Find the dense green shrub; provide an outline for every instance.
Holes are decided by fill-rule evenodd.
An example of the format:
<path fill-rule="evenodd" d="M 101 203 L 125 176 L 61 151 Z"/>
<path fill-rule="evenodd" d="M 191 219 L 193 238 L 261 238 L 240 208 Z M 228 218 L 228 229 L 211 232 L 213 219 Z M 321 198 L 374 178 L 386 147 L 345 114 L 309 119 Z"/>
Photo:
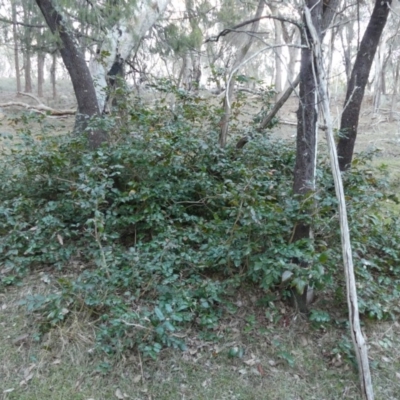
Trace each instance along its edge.
<path fill-rule="evenodd" d="M 49 296 L 34 296 L 26 300 L 29 309 L 45 315 L 45 329 L 64 320 L 72 308 L 88 308 L 99 321 L 98 342 L 103 351 L 114 353 L 138 345 L 147 354 L 154 356 L 164 346 L 185 347 L 177 332 L 189 323 L 203 329 L 216 327 L 228 292 L 245 281 L 252 281 L 267 293 L 282 287 L 282 276 L 287 270 L 292 273 L 290 285 L 301 290 L 307 282 L 318 288 L 332 288 L 339 293 L 343 290 L 340 243 L 333 188 L 328 167 L 323 165 L 319 171 L 319 190 L 308 199 L 296 199 L 292 193 L 294 146 L 253 132 L 251 125 L 243 124 L 243 130 L 254 138 L 240 151 L 233 146 L 221 150 L 216 144 L 219 108 L 210 106 L 209 102 L 185 92 L 174 90 L 175 102 L 173 109 L 161 100 L 149 107 L 136 98 L 119 107 L 118 114 L 92 121 L 93 126 L 109 130 L 112 140 L 109 144 L 93 152 L 88 151 L 84 138 L 65 136 L 37 140 L 28 132 L 29 147 L 16 148 L 1 158 L 0 259 L 5 271 L 1 277 L 3 285 L 12 284 L 38 266 L 49 265 L 54 267 L 54 280 L 57 290 Z M 389 198 L 381 173 L 371 172 L 366 159 L 359 159 L 358 163 L 345 177 L 354 251 L 359 282 L 361 311 L 373 317 L 382 318 L 395 312 L 399 294 L 399 236 L 394 219 L 382 212 L 382 203 Z M 315 240 L 290 243 L 294 225 L 305 221 L 313 224 Z M 293 263 L 294 258 L 307 261 L 310 266 L 302 269 Z M 311 216 L 304 213 L 311 201 L 315 211 Z"/>

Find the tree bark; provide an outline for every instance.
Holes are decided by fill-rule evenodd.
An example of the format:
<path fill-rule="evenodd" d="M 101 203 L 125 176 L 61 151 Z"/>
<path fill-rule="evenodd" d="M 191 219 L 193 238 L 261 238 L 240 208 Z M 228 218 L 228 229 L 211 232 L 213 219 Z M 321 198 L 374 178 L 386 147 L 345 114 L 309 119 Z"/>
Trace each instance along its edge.
<path fill-rule="evenodd" d="M 385 35 L 382 35 L 381 39 L 376 52 L 375 59 L 375 72 L 374 85 L 373 108 L 373 112 L 376 113 L 378 112 L 381 104 L 382 94 L 384 94 L 384 71 L 387 60 L 385 60 L 386 44 Z"/>
<path fill-rule="evenodd" d="M 192 51 L 191 53 L 192 65 L 193 72 L 192 81 L 192 90 L 196 93 L 198 93 L 200 88 L 200 83 L 202 74 L 201 63 L 201 53 L 200 49 L 195 50 L 197 51 Z"/>
<path fill-rule="evenodd" d="M 102 42 L 102 46 L 97 55 L 91 62 L 90 69 L 94 82 L 96 83 L 95 88 L 98 104 L 98 108 L 102 111 L 104 110 L 107 98 L 108 79 L 112 68 L 116 62 L 123 65 L 128 58 L 138 49 L 141 40 L 156 21 L 165 10 L 171 0 L 163 0 L 143 1 L 137 1 L 132 14 L 125 15 L 110 29 L 106 32 L 106 36 Z"/>
<path fill-rule="evenodd" d="M 52 63 L 50 69 L 50 78 L 52 89 L 52 95 L 53 99 L 56 99 L 57 97 L 56 76 L 56 70 L 57 56 L 55 51 L 52 55 Z"/>
<path fill-rule="evenodd" d="M 293 190 L 295 194 L 306 196 L 309 193 L 315 190 L 316 146 L 318 125 L 317 127 L 318 115 L 318 91 L 314 67 L 313 40 L 307 25 L 305 25 L 301 41 L 303 46 L 301 53 L 300 85 L 299 94 L 299 107 L 297 113 L 298 122 L 297 127 L 296 152 L 296 160 L 294 172 L 294 181 Z M 312 22 L 317 32 L 319 38 L 321 38 L 321 23 L 323 8 L 323 3 L 318 0 L 306 0 L 306 7 L 312 10 L 311 13 Z M 309 224 L 298 222 L 294 228 L 293 237 L 293 242 L 303 239 L 311 237 L 311 228 Z M 307 287 L 302 294 L 295 290 L 293 292 L 295 303 L 299 311 L 304 313 L 308 311 L 307 302 Z M 306 266 L 304 260 L 293 260 L 301 266 Z"/>
<path fill-rule="evenodd" d="M 329 81 L 331 76 L 331 72 L 333 63 L 333 56 L 335 49 L 336 33 L 337 35 L 338 30 L 334 28 L 332 28 L 330 32 L 330 35 L 329 44 L 330 42 L 328 56 L 327 75 L 327 80 Z"/>
<path fill-rule="evenodd" d="M 301 38 L 302 47 L 301 58 L 299 100 L 299 107 L 297 114 L 296 163 L 295 161 L 293 192 L 298 195 L 306 197 L 315 191 L 316 159 L 317 155 L 318 115 L 318 107 L 319 103 L 318 92 L 317 72 L 315 68 L 316 62 L 313 50 L 314 39 L 303 15 L 304 27 Z M 318 38 L 318 42 L 322 42 L 325 33 L 332 20 L 339 2 L 338 0 L 322 1 L 316 0 L 306 0 L 306 9 L 310 9 L 311 22 L 315 29 Z M 298 222 L 294 228 L 292 239 L 294 241 L 312 238 L 311 226 L 304 222 Z M 298 310 L 304 313 L 308 312 L 308 295 L 309 289 L 306 285 L 303 293 L 293 290 L 293 299 Z M 301 259 L 292 260 L 302 268 L 308 265 L 306 261 Z M 305 208 L 304 213 L 309 214 L 313 211 Z"/>
<path fill-rule="evenodd" d="M 340 170 L 344 171 L 350 167 L 352 161 L 357 133 L 360 110 L 368 78 L 379 41 L 384 28 L 386 24 L 392 0 L 376 0 L 374 9 L 360 45 L 347 89 L 346 97 L 343 110 L 340 129 L 341 135 L 337 149 L 338 153 Z"/>
<path fill-rule="evenodd" d="M 294 45 L 299 45 L 299 31 L 296 26 L 292 26 L 289 28 L 287 23 L 280 20 L 282 37 L 284 41 L 287 45 L 292 44 L 292 46 L 288 46 L 287 49 L 289 54 L 289 58 L 288 63 L 286 67 L 287 71 L 287 77 L 285 86 L 285 90 L 291 87 L 292 83 L 295 79 L 296 61 L 298 57 L 299 52 L 299 48 Z"/>
<path fill-rule="evenodd" d="M 104 113 L 107 109 L 111 109 L 118 106 L 119 103 L 121 103 L 121 96 L 117 94 L 117 88 L 123 87 L 123 83 L 125 74 L 124 61 L 122 60 L 116 60 L 108 72 L 107 77 L 108 91 L 105 106 L 101 112 Z M 124 97 L 122 101 L 127 101 Z"/>
<path fill-rule="evenodd" d="M 397 62 L 395 74 L 393 89 L 392 97 L 391 101 L 390 114 L 390 122 L 393 122 L 394 118 L 394 111 L 397 101 L 398 86 L 400 69 L 400 60 L 397 61 Z"/>
<path fill-rule="evenodd" d="M 344 41 L 343 32 L 344 27 L 343 29 L 340 29 L 339 34 L 341 41 L 343 53 L 343 61 L 345 68 L 347 84 L 348 85 L 350 81 L 351 71 L 351 67 L 350 50 L 350 46 L 348 45 L 346 46 Z"/>
<path fill-rule="evenodd" d="M 71 34 L 65 26 L 62 16 L 55 8 L 51 0 L 35 0 L 53 34 L 58 34 L 63 44 L 60 48 L 60 52 L 65 66 L 68 71 L 71 78 L 78 105 L 78 111 L 75 124 L 75 131 L 81 133 L 84 131 L 87 126 L 88 118 L 99 114 L 99 109 L 93 82 L 91 75 L 85 60 L 84 56 L 75 42 Z M 107 136 L 104 132 L 98 130 L 89 132 L 88 138 L 90 148 L 94 149 L 98 147 L 107 140 Z"/>
<path fill-rule="evenodd" d="M 187 52 L 184 52 L 182 56 L 182 64 L 178 78 L 177 85 L 178 88 L 182 88 L 180 87 L 186 88 L 187 77 L 188 73 L 188 56 Z"/>
<path fill-rule="evenodd" d="M 275 100 L 276 102 L 279 98 L 283 89 L 282 84 L 282 28 L 281 21 L 274 19 L 274 33 L 275 31 L 274 43 L 277 47 L 274 49 L 275 65 Z M 277 8 L 269 3 L 269 7 L 273 15 L 276 16 L 277 14 Z"/>
<path fill-rule="evenodd" d="M 189 74 L 190 78 L 188 82 L 187 89 L 196 93 L 199 91 L 201 77 L 202 73 L 201 66 L 201 53 L 202 40 L 197 40 L 192 42 L 192 44 L 188 50 L 186 50 L 187 56 L 191 63 L 191 73 Z M 185 0 L 186 10 L 191 28 L 191 33 L 195 38 L 201 30 L 199 26 L 199 21 L 195 11 L 195 5 L 193 0 Z"/>
<path fill-rule="evenodd" d="M 32 93 L 31 64 L 31 53 L 32 33 L 30 27 L 24 27 L 24 38 L 23 59 L 24 71 L 25 83 L 25 87 L 24 91 L 27 93 Z M 31 16 L 30 4 L 26 2 L 22 4 L 23 6 L 23 13 L 24 23 L 29 24 L 30 22 L 30 14 Z"/>
<path fill-rule="evenodd" d="M 45 54 L 41 52 L 38 52 L 37 57 L 37 64 L 38 69 L 37 82 L 38 88 L 37 86 L 38 97 L 43 97 L 44 74 L 44 72 Z"/>
<path fill-rule="evenodd" d="M 19 52 L 18 39 L 16 21 L 16 6 L 14 1 L 12 1 L 12 13 L 13 29 L 14 51 L 15 70 L 16 74 L 17 92 L 17 94 L 21 92 L 22 91 L 21 84 L 20 66 L 19 63 Z"/>
<path fill-rule="evenodd" d="M 31 67 L 31 54 L 29 46 L 31 46 L 27 43 L 26 42 L 26 47 L 23 53 L 24 69 L 25 85 L 25 89 L 23 90 L 27 93 L 31 93 L 32 91 Z"/>

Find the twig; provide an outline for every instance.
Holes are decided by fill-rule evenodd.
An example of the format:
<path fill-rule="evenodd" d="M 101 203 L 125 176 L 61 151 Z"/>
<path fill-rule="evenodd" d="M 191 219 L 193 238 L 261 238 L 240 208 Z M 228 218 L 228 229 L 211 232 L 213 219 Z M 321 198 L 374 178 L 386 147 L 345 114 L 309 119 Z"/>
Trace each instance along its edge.
<path fill-rule="evenodd" d="M 15 24 L 16 25 L 20 25 L 24 27 L 33 28 L 39 28 L 39 29 L 43 28 L 47 28 L 47 25 L 39 25 L 23 23 L 18 21 L 14 21 L 7 19 L 3 17 L 0 17 L 0 22 L 2 22 L 7 23 L 11 25 Z"/>
<path fill-rule="evenodd" d="M 132 326 L 137 328 L 145 330 L 152 331 L 152 329 L 146 327 L 139 324 L 127 322 L 127 321 L 121 319 L 120 321 L 123 323 L 128 326 Z"/>

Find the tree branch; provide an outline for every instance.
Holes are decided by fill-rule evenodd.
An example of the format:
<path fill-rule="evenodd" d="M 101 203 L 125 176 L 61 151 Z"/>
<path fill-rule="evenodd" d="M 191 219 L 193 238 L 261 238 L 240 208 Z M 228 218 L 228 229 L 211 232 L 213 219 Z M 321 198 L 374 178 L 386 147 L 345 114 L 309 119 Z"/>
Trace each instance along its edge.
<path fill-rule="evenodd" d="M 298 85 L 300 82 L 300 72 L 295 79 L 282 95 L 268 114 L 263 119 L 260 124 L 260 125 L 257 130 L 260 132 L 264 129 L 270 124 L 272 120 L 283 105 L 288 99 L 291 95 L 294 90 Z"/>
<path fill-rule="evenodd" d="M 47 25 L 37 25 L 29 24 L 21 22 L 16 21 L 14 22 L 3 17 L 0 17 L 0 22 L 4 22 L 10 24 L 10 25 L 14 24 L 19 25 L 30 28 L 47 28 Z"/>
<path fill-rule="evenodd" d="M 283 22 L 288 22 L 295 25 L 296 26 L 300 29 L 303 29 L 302 28 L 301 24 L 296 21 L 289 19 L 277 16 L 262 16 L 260 17 L 251 19 L 243 22 L 230 28 L 227 28 L 220 32 L 217 36 L 213 36 L 207 39 L 204 43 L 213 42 L 218 42 L 219 38 L 225 36 L 230 33 L 232 32 L 236 32 L 237 29 L 242 27 L 259 21 L 262 19 L 274 19 Z"/>

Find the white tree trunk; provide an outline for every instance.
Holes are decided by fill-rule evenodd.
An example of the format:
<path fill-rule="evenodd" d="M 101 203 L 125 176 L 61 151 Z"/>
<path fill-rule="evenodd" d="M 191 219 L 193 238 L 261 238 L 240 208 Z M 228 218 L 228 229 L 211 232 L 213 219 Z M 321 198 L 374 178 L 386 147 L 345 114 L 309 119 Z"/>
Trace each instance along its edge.
<path fill-rule="evenodd" d="M 274 43 L 277 47 L 274 49 L 275 63 L 275 84 L 274 82 L 275 90 L 275 100 L 276 102 L 279 98 L 283 89 L 282 86 L 282 70 L 283 66 L 282 59 L 283 54 L 282 50 L 282 46 L 281 46 L 283 42 L 282 37 L 282 32 L 281 21 L 273 19 L 274 27 L 275 34 Z M 278 15 L 276 6 L 269 5 L 269 9 L 270 8 L 273 15 L 276 16 Z"/>
<path fill-rule="evenodd" d="M 394 80 L 392 97 L 390 111 L 390 122 L 393 122 L 394 118 L 394 111 L 396 107 L 397 101 L 398 86 L 400 69 L 400 60 L 398 60 L 397 63 L 395 72 L 395 76 Z"/>
<path fill-rule="evenodd" d="M 22 91 L 21 88 L 21 78 L 19 62 L 19 54 L 18 37 L 17 28 L 16 21 L 17 23 L 16 11 L 16 7 L 15 2 L 12 2 L 12 13 L 13 29 L 14 51 L 15 69 L 16 73 L 17 91 L 17 96 Z"/>
<path fill-rule="evenodd" d="M 39 97 L 43 97 L 44 74 L 45 57 L 45 53 L 41 52 L 37 52 L 37 89 L 38 95 Z"/>
<path fill-rule="evenodd" d="M 106 99 L 107 75 L 115 61 L 124 61 L 134 52 L 138 49 L 141 40 L 149 29 L 153 26 L 156 21 L 165 10 L 171 0 L 138 0 L 134 13 L 119 21 L 107 34 L 100 51 L 91 62 L 90 67 L 91 72 L 95 85 L 96 94 L 100 110 L 104 109 Z"/>
<path fill-rule="evenodd" d="M 52 57 L 52 61 L 50 69 L 50 78 L 52 89 L 52 98 L 55 99 L 57 98 L 56 76 L 56 72 L 57 56 L 56 52 L 53 52 Z"/>
<path fill-rule="evenodd" d="M 383 61 L 385 56 L 386 48 L 386 42 L 387 40 L 386 35 L 382 35 L 381 41 L 378 48 L 377 53 L 374 60 L 375 64 L 374 92 L 373 107 L 373 113 L 377 113 L 379 109 L 381 103 L 382 85 L 383 84 L 382 79 Z"/>
<path fill-rule="evenodd" d="M 234 78 L 236 74 L 238 69 L 242 64 L 246 55 L 254 41 L 254 36 L 248 35 L 242 43 L 239 48 L 235 56 L 235 60 L 232 67 L 230 71 L 230 76 L 228 81 L 226 90 L 226 94 L 223 105 L 224 113 L 221 119 L 220 124 L 221 128 L 219 136 L 219 145 L 223 148 L 227 144 L 228 129 L 230 117 L 231 109 L 231 104 L 233 97 L 233 91 L 235 83 Z M 259 22 L 259 18 L 261 17 L 264 7 L 264 0 L 259 0 L 256 12 L 254 18 L 256 21 L 252 23 L 250 27 L 250 31 L 255 32 L 258 30 Z"/>
<path fill-rule="evenodd" d="M 289 46 L 288 49 L 289 55 L 289 59 L 287 69 L 287 77 L 285 86 L 285 90 L 290 87 L 292 86 L 292 82 L 295 80 L 296 76 L 296 62 L 298 59 L 300 51 L 300 45 L 299 47 L 293 46 Z M 293 43 L 295 44 L 299 44 L 299 40 L 300 34 L 299 35 L 297 28 L 293 28 L 296 29 L 293 35 Z"/>

